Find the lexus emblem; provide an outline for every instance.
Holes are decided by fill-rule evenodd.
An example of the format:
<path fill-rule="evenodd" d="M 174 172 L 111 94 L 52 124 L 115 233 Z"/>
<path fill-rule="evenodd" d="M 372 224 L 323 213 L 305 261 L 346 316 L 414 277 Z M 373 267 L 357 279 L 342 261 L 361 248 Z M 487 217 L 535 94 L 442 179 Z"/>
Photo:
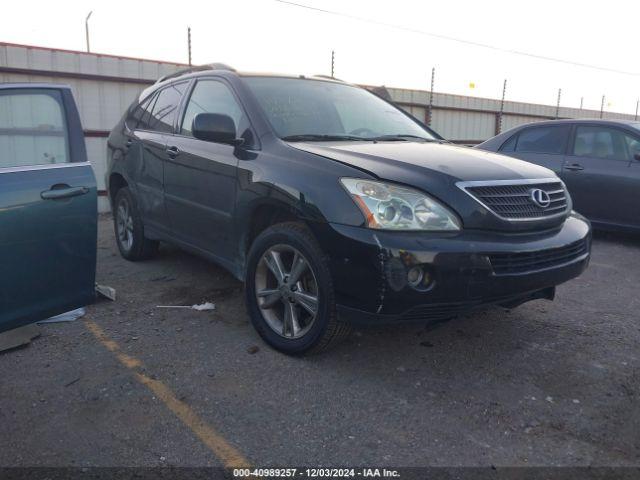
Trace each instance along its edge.
<path fill-rule="evenodd" d="M 551 201 L 549 194 L 545 191 L 541 189 L 531 189 L 529 193 L 530 193 L 530 199 L 532 203 L 541 208 L 546 208 L 550 205 Z"/>

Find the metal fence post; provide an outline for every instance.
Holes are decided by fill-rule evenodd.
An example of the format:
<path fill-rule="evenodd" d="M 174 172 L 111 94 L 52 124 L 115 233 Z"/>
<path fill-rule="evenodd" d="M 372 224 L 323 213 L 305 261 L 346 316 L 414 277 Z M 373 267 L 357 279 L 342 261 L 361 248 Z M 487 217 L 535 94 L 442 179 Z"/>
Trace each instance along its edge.
<path fill-rule="evenodd" d="M 188 27 L 188 63 L 190 67 L 192 64 L 192 50 L 191 33 L 191 29 L 192 28 Z"/>
<path fill-rule="evenodd" d="M 432 70 L 431 77 L 431 81 L 429 97 L 429 102 L 427 114 L 426 122 L 428 126 L 431 126 L 432 121 L 433 99 L 433 95 L 435 76 L 435 67 L 433 67 Z"/>
<path fill-rule="evenodd" d="M 503 84 L 502 99 L 501 97 L 500 109 L 496 117 L 496 135 L 500 134 L 502 129 L 502 125 L 504 106 L 506 90 L 507 83 L 507 79 L 505 79 Z"/>
<path fill-rule="evenodd" d="M 331 52 L 331 77 L 334 78 L 335 57 L 335 52 L 333 49 Z"/>

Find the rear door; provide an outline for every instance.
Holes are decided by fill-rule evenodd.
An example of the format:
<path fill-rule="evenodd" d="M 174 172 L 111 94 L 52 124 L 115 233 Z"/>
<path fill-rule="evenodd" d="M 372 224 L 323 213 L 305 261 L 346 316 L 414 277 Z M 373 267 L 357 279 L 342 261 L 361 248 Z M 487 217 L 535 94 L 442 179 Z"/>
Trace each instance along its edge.
<path fill-rule="evenodd" d="M 626 225 L 635 223 L 638 207 L 638 182 L 632 174 L 632 164 L 634 152 L 634 145 L 637 145 L 638 137 L 625 130 L 607 125 L 576 124 L 571 146 L 565 160 L 561 177 L 565 181 L 573 200 L 575 209 L 591 220 L 598 222 Z"/>
<path fill-rule="evenodd" d="M 509 139 L 500 149 L 500 153 L 502 153 L 549 168 L 558 174 L 562 171 L 563 161 L 569 139 L 571 128 L 570 124 L 559 124 L 555 125 L 535 125 L 523 129 Z"/>
<path fill-rule="evenodd" d="M 182 96 L 189 82 L 179 82 L 168 86 L 155 93 L 149 102 L 142 105 L 142 117 L 134 132 L 134 142 L 129 149 L 131 153 L 138 147 L 136 167 L 131 177 L 135 180 L 137 191 L 137 198 L 145 224 L 164 232 L 170 228 L 164 198 L 164 175 L 165 165 L 168 158 L 167 145 L 167 137 L 173 133 L 174 124 Z"/>
<path fill-rule="evenodd" d="M 87 160 L 83 134 L 77 110 L 70 90 L 64 87 L 5 85 L 0 87 L 0 332 L 71 310 L 88 304 L 94 299 L 97 231 L 97 193 L 94 173 Z"/>

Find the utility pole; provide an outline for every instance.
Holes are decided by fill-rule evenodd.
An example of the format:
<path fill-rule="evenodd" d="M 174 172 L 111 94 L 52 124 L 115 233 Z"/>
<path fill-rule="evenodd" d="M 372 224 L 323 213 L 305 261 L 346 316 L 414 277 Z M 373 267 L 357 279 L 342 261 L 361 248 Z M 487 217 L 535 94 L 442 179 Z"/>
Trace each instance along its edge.
<path fill-rule="evenodd" d="M 331 78 L 334 78 L 335 57 L 335 52 L 333 49 L 331 52 Z"/>
<path fill-rule="evenodd" d="M 583 105 L 584 97 L 581 97 L 580 104 L 580 110 L 584 109 L 583 108 Z"/>
<path fill-rule="evenodd" d="M 636 104 L 635 121 L 639 120 L 638 119 L 638 112 L 640 105 L 640 99 L 638 99 Z"/>
<path fill-rule="evenodd" d="M 500 106 L 500 110 L 497 116 L 496 123 L 496 135 L 500 133 L 501 133 L 502 127 L 502 121 L 506 91 L 507 83 L 507 79 L 505 79 L 503 84 L 503 88 L 501 101 Z"/>
<path fill-rule="evenodd" d="M 188 30 L 188 40 L 188 65 L 191 66 L 192 66 L 192 49 L 191 44 L 192 46 L 191 39 L 191 28 L 189 25 Z"/>
<path fill-rule="evenodd" d="M 557 102 L 555 118 L 557 119 L 559 118 L 559 114 L 561 95 L 562 90 L 561 87 L 558 91 Z"/>
<path fill-rule="evenodd" d="M 431 80 L 429 98 L 429 102 L 427 116 L 427 126 L 431 126 L 432 121 L 433 99 L 434 88 L 435 76 L 435 67 L 432 68 L 431 76 Z"/>
<path fill-rule="evenodd" d="M 600 115 L 600 119 L 604 118 L 603 117 L 603 115 L 605 100 L 605 95 L 602 96 L 601 104 Z"/>
<path fill-rule="evenodd" d="M 85 20 L 85 24 L 86 42 L 86 49 L 90 54 L 90 45 L 89 24 L 89 20 L 92 14 L 92 11 L 90 11 L 87 16 Z"/>

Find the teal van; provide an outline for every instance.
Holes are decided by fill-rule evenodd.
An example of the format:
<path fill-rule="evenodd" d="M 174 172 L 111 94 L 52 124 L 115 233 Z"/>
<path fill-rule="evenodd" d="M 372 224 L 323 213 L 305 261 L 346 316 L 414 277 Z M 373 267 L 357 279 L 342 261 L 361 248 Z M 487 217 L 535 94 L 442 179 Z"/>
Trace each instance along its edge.
<path fill-rule="evenodd" d="M 83 132 L 78 113 L 70 88 L 62 85 L 28 83 L 24 84 L 0 84 L 0 332 L 8 330 L 86 305 L 94 300 L 97 239 L 97 190 L 95 176 L 87 158 Z"/>

